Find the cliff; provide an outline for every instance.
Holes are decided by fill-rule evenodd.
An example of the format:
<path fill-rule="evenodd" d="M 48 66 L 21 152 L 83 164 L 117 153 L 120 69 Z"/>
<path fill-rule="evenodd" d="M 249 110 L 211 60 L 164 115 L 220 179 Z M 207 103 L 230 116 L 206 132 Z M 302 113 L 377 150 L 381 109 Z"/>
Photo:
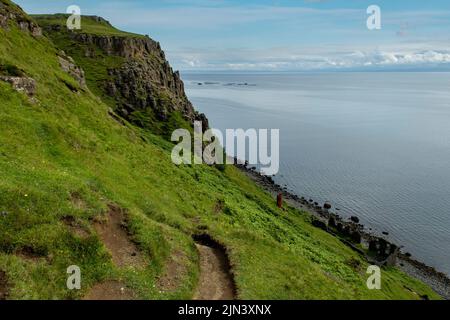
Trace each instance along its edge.
<path fill-rule="evenodd" d="M 174 72 L 166 58 L 160 44 L 147 36 L 136 35 L 120 31 L 111 26 L 109 22 L 102 18 L 94 16 L 83 16 L 81 22 L 82 29 L 78 31 L 69 31 L 65 26 L 67 15 L 42 15 L 34 16 L 35 20 L 43 25 L 45 33 L 53 40 L 57 47 L 72 57 L 85 71 L 89 87 L 103 98 L 119 116 L 139 126 L 167 136 L 177 127 L 192 127 L 193 120 L 201 120 L 206 128 L 208 124 L 206 117 L 202 114 L 197 113 L 185 94 L 184 85 L 178 72 Z"/>

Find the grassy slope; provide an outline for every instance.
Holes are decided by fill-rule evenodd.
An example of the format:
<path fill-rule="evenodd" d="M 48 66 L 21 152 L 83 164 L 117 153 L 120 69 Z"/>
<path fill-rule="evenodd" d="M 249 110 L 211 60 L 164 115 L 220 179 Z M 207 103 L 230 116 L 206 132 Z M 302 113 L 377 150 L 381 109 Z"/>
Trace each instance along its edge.
<path fill-rule="evenodd" d="M 141 37 L 145 37 L 142 35 L 136 34 L 122 31 L 112 26 L 106 21 L 99 21 L 94 18 L 96 17 L 88 16 L 82 16 L 82 32 L 91 33 L 101 35 L 116 36 Z M 69 16 L 68 14 L 55 14 L 51 15 L 45 14 L 39 14 L 31 16 L 36 20 L 38 20 L 40 25 L 44 27 L 57 24 L 62 26 L 66 26 L 66 22 Z M 76 30 L 75 30 L 75 32 L 81 32 Z"/>
<path fill-rule="evenodd" d="M 308 216 L 293 209 L 281 211 L 276 208 L 273 199 L 234 168 L 228 167 L 224 173 L 207 166 L 174 166 L 170 160 L 171 145 L 159 137 L 130 126 L 121 126 L 107 115 L 107 106 L 90 92 L 73 93 L 60 80 L 72 81 L 58 66 L 56 50 L 46 38 L 35 39 L 13 27 L 9 32 L 0 29 L 0 58 L 22 69 L 38 82 L 37 97 L 39 104 L 33 104 L 23 95 L 12 90 L 8 84 L 0 82 L 0 168 L 2 175 L 0 182 L 0 212 L 7 212 L 7 216 L 0 216 L 0 269 L 6 271 L 11 283 L 11 298 L 79 298 L 96 282 L 106 279 L 121 279 L 136 290 L 140 297 L 150 299 L 191 298 L 198 276 L 197 255 L 190 235 L 201 227 L 228 247 L 240 298 L 311 299 L 417 299 L 418 295 L 405 288 L 437 298 L 429 288 L 394 269 L 383 269 L 383 290 L 368 291 L 365 286 L 366 263 L 356 254 L 334 237 L 310 225 Z M 115 203 L 128 210 L 130 227 L 149 264 L 145 269 L 118 269 L 113 266 L 107 252 L 95 234 L 85 239 L 77 238 L 60 220 L 63 216 L 72 215 L 92 230 L 90 218 L 101 216 L 109 203 Z M 174 293 L 159 292 L 155 287 L 155 278 L 162 273 L 171 253 L 181 251 L 188 257 L 182 284 Z M 66 290 L 66 268 L 74 263 L 81 267 L 83 288 L 80 292 Z M 31 260 L 25 259 L 16 253 L 27 246 L 47 258 Z M 214 211 L 217 201 L 224 201 L 225 207 L 219 214 Z"/>

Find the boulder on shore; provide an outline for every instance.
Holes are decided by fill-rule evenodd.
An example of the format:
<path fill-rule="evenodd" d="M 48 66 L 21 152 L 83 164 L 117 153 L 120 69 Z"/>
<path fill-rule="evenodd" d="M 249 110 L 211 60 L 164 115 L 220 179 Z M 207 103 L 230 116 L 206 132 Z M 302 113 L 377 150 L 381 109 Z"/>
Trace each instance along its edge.
<path fill-rule="evenodd" d="M 357 216 L 351 216 L 350 220 L 356 223 L 359 223 L 360 220 L 359 219 Z"/>
<path fill-rule="evenodd" d="M 327 224 L 324 222 L 318 219 L 314 219 L 312 222 L 312 224 L 313 226 L 321 229 L 325 231 L 329 230 L 328 229 Z"/>

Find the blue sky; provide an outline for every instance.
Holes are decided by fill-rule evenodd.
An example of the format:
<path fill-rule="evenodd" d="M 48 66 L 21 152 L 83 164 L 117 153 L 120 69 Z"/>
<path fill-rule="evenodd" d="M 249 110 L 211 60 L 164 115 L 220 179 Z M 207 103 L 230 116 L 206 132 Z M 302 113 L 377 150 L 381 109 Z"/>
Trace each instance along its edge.
<path fill-rule="evenodd" d="M 68 6 L 74 4 L 80 6 L 83 14 L 102 16 L 120 29 L 149 35 L 160 42 L 174 68 L 182 70 L 248 70 L 261 71 L 336 70 L 366 69 L 370 70 L 403 69 L 426 70 L 450 70 L 450 0 L 428 0 L 424 1 L 406 0 L 301 0 L 174 0 L 156 1 L 132 0 L 128 1 L 78 0 L 16 0 L 28 13 L 48 13 L 65 12 Z M 367 7 L 374 4 L 381 8 L 382 30 L 367 30 Z"/>

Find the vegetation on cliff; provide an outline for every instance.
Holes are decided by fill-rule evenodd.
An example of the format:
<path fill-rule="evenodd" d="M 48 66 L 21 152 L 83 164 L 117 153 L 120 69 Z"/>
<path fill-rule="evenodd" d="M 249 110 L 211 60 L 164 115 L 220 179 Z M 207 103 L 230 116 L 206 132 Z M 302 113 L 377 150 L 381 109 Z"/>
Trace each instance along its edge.
<path fill-rule="evenodd" d="M 21 27 L 16 17 L 0 27 L 0 73 L 12 72 L 35 82 L 35 90 L 30 93 L 19 90 L 6 81 L 0 81 L 0 265 L 0 296 L 12 299 L 64 299 L 85 297 L 96 284 L 116 281 L 131 289 L 137 299 L 159 299 L 192 298 L 199 279 L 199 259 L 193 238 L 194 234 L 208 234 L 227 249 L 238 297 L 242 299 L 399 299 L 439 298 L 428 287 L 393 268 L 383 268 L 382 290 L 368 290 L 366 286 L 366 263 L 362 257 L 329 234 L 312 226 L 310 215 L 292 208 L 278 209 L 273 199 L 233 166 L 221 171 L 207 165 L 175 166 L 170 159 L 172 144 L 145 126 L 136 126 L 134 120 L 111 115 L 108 110 L 119 103 L 114 97 L 107 97 L 101 86 L 112 76 L 106 71 L 113 66 L 119 68 L 125 58 L 98 51 L 94 56 L 86 57 L 83 44 L 55 34 L 49 38 Z M 117 263 L 106 247 L 97 224 L 115 212 L 121 212 L 125 229 L 138 250 L 139 262 L 127 264 Z M 84 88 L 73 74 L 62 68 L 60 46 L 84 68 L 88 86 Z M 82 290 L 67 290 L 67 268 L 72 265 L 80 266 L 82 274 Z M 0 0 L 0 15 L 8 15 L 12 9 L 22 20 L 33 21 L 8 0 Z M 188 119 L 176 110 L 169 110 L 168 116 L 178 113 L 180 122 Z"/>
<path fill-rule="evenodd" d="M 119 31 L 102 18 L 93 16 L 83 17 L 81 30 L 68 31 L 66 27 L 66 22 L 68 15 L 58 14 L 54 15 L 39 15 L 33 16 L 43 27 L 46 34 L 51 38 L 58 48 L 74 58 L 77 62 L 86 72 L 86 76 L 88 87 L 119 115 L 134 124 L 167 138 L 175 128 L 191 128 L 193 120 L 203 120 L 207 127 L 206 118 L 195 111 L 185 94 L 183 83 L 178 72 L 174 72 L 167 61 L 159 43 L 146 36 L 142 36 Z"/>

